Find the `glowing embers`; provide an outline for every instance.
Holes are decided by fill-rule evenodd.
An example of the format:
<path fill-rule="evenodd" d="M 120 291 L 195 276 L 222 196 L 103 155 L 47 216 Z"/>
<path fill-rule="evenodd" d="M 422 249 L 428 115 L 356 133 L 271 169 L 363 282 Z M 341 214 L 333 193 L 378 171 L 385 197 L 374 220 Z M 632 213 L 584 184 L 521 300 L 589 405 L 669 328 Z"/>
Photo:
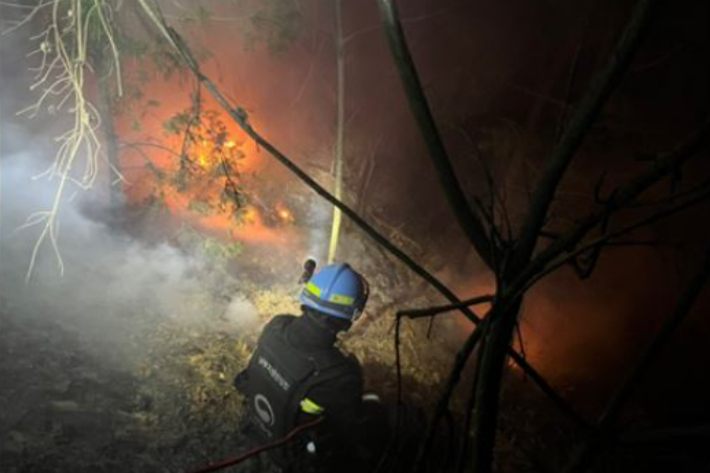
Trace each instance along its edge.
<path fill-rule="evenodd" d="M 285 224 L 291 224 L 295 222 L 295 217 L 292 211 L 282 202 L 276 202 L 274 209 L 274 213 L 279 222 Z"/>
<path fill-rule="evenodd" d="M 262 224 L 262 220 L 263 220 L 259 211 L 255 206 L 251 205 L 246 205 L 242 210 L 240 214 L 240 219 L 243 224 L 249 225 L 253 225 Z"/>
<path fill-rule="evenodd" d="M 182 141 L 180 148 L 180 157 L 175 178 L 176 190 L 189 198 L 188 210 L 207 216 L 222 215 L 238 219 L 240 211 L 246 206 L 248 189 L 241 177 L 241 163 L 246 157 L 236 141 L 230 138 L 226 126 L 216 112 L 205 112 L 201 117 L 188 120 L 182 115 L 174 132 Z"/>
<path fill-rule="evenodd" d="M 192 144 L 194 149 L 186 158 L 190 159 L 190 155 L 196 156 L 195 162 L 201 168 L 205 170 L 213 170 L 215 167 L 223 165 L 225 160 L 231 163 L 233 159 L 242 160 L 245 156 L 237 147 L 237 141 L 229 140 L 223 142 L 217 141 L 211 141 L 203 139 L 201 142 Z"/>
<path fill-rule="evenodd" d="M 139 204 L 152 203 L 168 210 L 171 216 L 196 228 L 206 230 L 225 238 L 253 242 L 280 243 L 289 239 L 285 233 L 296 220 L 292 209 L 283 202 L 282 189 L 265 176 L 257 174 L 258 168 L 253 157 L 246 154 L 248 147 L 240 130 L 230 128 L 222 115 L 215 111 L 201 111 L 197 114 L 190 110 L 175 115 L 163 124 L 164 134 L 160 144 L 153 144 L 136 156 L 122 158 L 122 165 L 135 170 L 129 176 L 132 185 L 125 188 L 130 201 Z"/>

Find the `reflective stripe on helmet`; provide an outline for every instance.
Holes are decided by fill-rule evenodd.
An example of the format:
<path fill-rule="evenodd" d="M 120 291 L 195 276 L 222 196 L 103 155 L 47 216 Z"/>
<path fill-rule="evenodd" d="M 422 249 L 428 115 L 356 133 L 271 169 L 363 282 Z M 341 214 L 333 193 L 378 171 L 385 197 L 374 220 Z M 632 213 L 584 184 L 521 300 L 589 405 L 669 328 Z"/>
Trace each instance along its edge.
<path fill-rule="evenodd" d="M 336 304 L 345 305 L 351 306 L 355 304 L 355 297 L 339 294 L 333 294 L 328 301 Z"/>
<path fill-rule="evenodd" d="M 340 294 L 332 294 L 328 300 L 328 301 L 336 304 L 345 305 L 355 305 L 355 298 L 351 296 Z M 323 290 L 310 281 L 306 286 L 306 290 L 312 294 L 320 299 Z"/>
<path fill-rule="evenodd" d="M 337 317 L 345 318 L 349 321 L 356 310 L 355 305 L 345 305 L 323 300 L 308 291 L 304 291 L 302 295 L 302 301 L 305 302 L 311 301 L 315 304 L 311 306 L 318 310 L 329 309 L 338 313 Z"/>
<path fill-rule="evenodd" d="M 317 297 L 321 297 L 321 289 L 312 282 L 308 282 L 306 286 L 306 290 L 311 293 Z"/>
<path fill-rule="evenodd" d="M 305 398 L 300 401 L 300 406 L 302 411 L 308 414 L 315 415 L 321 414 L 326 410 L 324 408 L 308 398 Z"/>
<path fill-rule="evenodd" d="M 346 263 L 336 263 L 326 266 L 314 275 L 301 292 L 300 299 L 306 306 L 328 315 L 347 320 L 352 322 L 363 310 L 367 300 L 369 292 L 366 280 Z"/>

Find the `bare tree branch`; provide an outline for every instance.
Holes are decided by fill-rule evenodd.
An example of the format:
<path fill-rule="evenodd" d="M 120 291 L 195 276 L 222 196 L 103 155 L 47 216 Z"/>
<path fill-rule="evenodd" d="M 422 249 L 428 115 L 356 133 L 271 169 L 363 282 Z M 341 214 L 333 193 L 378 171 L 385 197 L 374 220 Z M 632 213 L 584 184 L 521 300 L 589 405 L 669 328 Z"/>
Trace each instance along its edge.
<path fill-rule="evenodd" d="M 479 342 L 486 327 L 489 316 L 486 316 L 483 321 L 476 326 L 473 332 L 468 338 L 465 344 L 457 354 L 455 359 L 454 366 L 450 373 L 444 388 L 439 396 L 431 422 L 430 422 L 423 442 L 417 455 L 417 460 L 415 463 L 417 466 L 417 472 L 423 472 L 426 466 L 425 460 L 429 458 L 436 434 L 440 421 L 448 411 L 449 402 L 455 388 L 460 380 L 463 369 L 471 354 Z"/>
<path fill-rule="evenodd" d="M 543 169 L 541 178 L 533 194 L 531 206 L 520 233 L 520 238 L 512 266 L 518 268 L 526 264 L 533 252 L 539 231 L 542 226 L 560 181 L 589 128 L 595 119 L 628 66 L 638 46 L 641 37 L 649 18 L 653 0 L 640 0 L 636 6 L 615 50 L 606 66 L 593 78 L 588 91 L 582 100 Z"/>
<path fill-rule="evenodd" d="M 627 234 L 642 227 L 695 206 L 710 198 L 710 187 L 706 191 L 693 198 L 686 201 L 675 206 L 653 214 L 629 225 L 613 231 L 609 232 L 577 249 L 552 263 L 543 271 L 530 280 L 521 293 L 526 291 L 541 279 L 573 260 L 580 255 L 588 251 L 608 245 L 654 245 L 663 244 L 664 242 L 645 241 L 615 242 L 611 240 Z M 678 244 L 671 241 L 670 244 Z"/>
<path fill-rule="evenodd" d="M 389 45 L 409 102 L 410 107 L 426 143 L 440 182 L 449 204 L 455 215 L 460 226 L 484 262 L 491 268 L 495 259 L 490 245 L 484 225 L 468 203 L 450 160 L 430 109 L 407 45 L 394 0 L 378 0 L 380 11 Z"/>
<path fill-rule="evenodd" d="M 479 383 L 482 379 L 478 376 L 474 376 L 469 396 L 466 407 L 464 424 L 462 434 L 458 455 L 456 473 L 464 473 L 466 466 L 471 463 L 468 457 L 469 449 L 469 441 L 472 435 L 476 433 L 471 431 L 471 427 L 477 394 L 479 390 Z M 476 373 L 480 371 L 483 359 L 480 355 L 485 348 L 486 339 L 490 325 L 487 318 L 486 322 L 482 323 L 483 328 L 483 332 L 480 338 L 479 351 L 479 355 L 476 361 Z"/>
<path fill-rule="evenodd" d="M 563 101 L 563 107 L 559 115 L 558 122 L 554 138 L 555 145 L 563 135 L 567 113 L 573 86 L 577 76 L 579 61 L 581 54 L 587 40 L 589 29 L 590 20 L 592 16 L 591 14 L 592 6 L 586 16 L 582 30 L 582 35 L 577 45 L 569 72 L 565 93 L 565 98 Z"/>
<path fill-rule="evenodd" d="M 633 203 L 642 193 L 682 166 L 698 152 L 707 142 L 710 137 L 710 116 L 693 134 L 672 152 L 656 157 L 653 167 L 615 190 L 604 208 L 590 214 L 574 227 L 559 236 L 543 250 L 533 258 L 531 262 L 518 276 L 510 286 L 511 292 L 518 292 L 536 275 L 543 271 L 547 265 L 561 254 L 575 247 L 579 241 L 609 213 Z"/>
<path fill-rule="evenodd" d="M 487 328 L 485 326 L 491 317 L 490 312 L 476 327 L 456 356 L 455 361 L 445 385 L 438 399 L 432 420 L 429 425 L 425 439 L 418 454 L 419 471 L 423 471 L 424 461 L 430 454 L 439 423 L 448 411 L 449 401 L 460 379 L 467 362 Z M 554 404 L 557 408 L 578 426 L 586 431 L 591 428 L 589 423 L 582 417 L 554 390 L 538 372 L 533 369 L 521 355 L 509 347 L 508 352 L 511 358 Z"/>
<path fill-rule="evenodd" d="M 483 295 L 468 299 L 459 303 L 430 307 L 431 308 L 402 310 L 397 313 L 397 318 L 405 317 L 413 319 L 424 317 L 428 317 L 455 310 L 459 310 L 463 307 L 469 307 L 475 305 L 492 302 L 493 298 L 493 295 Z"/>
<path fill-rule="evenodd" d="M 478 144 L 462 126 L 450 125 L 451 128 L 459 134 L 469 145 L 484 174 L 487 188 L 489 201 L 488 208 L 484 204 L 479 196 L 473 196 L 474 202 L 478 209 L 481 215 L 485 220 L 489 229 L 492 234 L 490 238 L 491 242 L 498 246 L 502 247 L 508 244 L 508 241 L 504 240 L 496 225 L 495 218 L 495 212 L 496 200 L 500 207 L 507 233 L 507 238 L 509 241 L 512 228 L 506 206 L 502 197 L 496 188 L 492 172 L 489 165 L 484 158 L 483 153 Z M 498 268 L 492 268 L 495 272 Z"/>
<path fill-rule="evenodd" d="M 485 348 L 480 354 L 483 359 L 476 374 L 479 379 L 472 424 L 475 435 L 473 447 L 473 473 L 489 473 L 492 468 L 498 416 L 499 395 L 506 355 L 510 350 L 511 341 L 522 301 L 522 295 L 509 292 L 509 283 L 516 280 L 529 264 L 541 230 L 544 224 L 559 184 L 570 162 L 591 125 L 629 64 L 649 20 L 652 0 L 640 0 L 634 10 L 608 63 L 594 78 L 559 142 L 546 162 L 539 182 L 533 194 L 531 204 L 510 259 L 501 276 L 500 295 L 490 312 L 491 326 Z M 558 407 L 566 407 L 567 403 L 561 402 Z M 513 360 L 520 355 L 516 353 Z M 555 392 L 551 389 L 549 395 Z"/>

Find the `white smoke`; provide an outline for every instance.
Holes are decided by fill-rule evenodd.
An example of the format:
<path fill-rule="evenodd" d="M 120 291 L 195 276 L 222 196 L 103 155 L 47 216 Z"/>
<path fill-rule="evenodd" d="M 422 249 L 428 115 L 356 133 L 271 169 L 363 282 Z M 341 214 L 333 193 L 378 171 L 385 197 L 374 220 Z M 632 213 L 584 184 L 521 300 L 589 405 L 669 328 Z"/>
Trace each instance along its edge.
<path fill-rule="evenodd" d="M 257 326 L 260 322 L 257 309 L 252 302 L 242 295 L 235 295 L 232 298 L 225 312 L 225 318 L 228 329 L 240 332 L 245 331 Z"/>
<path fill-rule="evenodd" d="M 128 342 L 140 330 L 165 320 L 189 326 L 207 326 L 237 332 L 257 322 L 256 308 L 241 296 L 236 296 L 228 308 L 226 298 L 214 289 L 229 290 L 224 284 L 230 280 L 221 273 L 217 279 L 206 257 L 200 254 L 189 254 L 169 242 L 144 242 L 125 233 L 119 226 L 109 224 L 113 210 L 102 203 L 101 195 L 96 192 L 69 192 L 60 207 L 58 246 L 64 265 L 64 275 L 60 274 L 56 256 L 48 240 L 41 247 L 29 283 L 25 282 L 31 256 L 42 226 L 19 229 L 33 212 L 48 209 L 54 198 L 56 182 L 32 178 L 44 169 L 52 150 L 44 148 L 20 129 L 6 126 L 3 130 L 5 149 L 20 148 L 10 142 L 22 143 L 22 151 L 2 156 L 0 208 L 0 295 L 5 311 L 17 316 L 50 319 L 83 336 L 95 346 L 103 348 L 109 346 L 130 356 Z M 89 216 L 85 209 L 90 206 L 92 216 L 99 216 L 100 220 Z"/>
<path fill-rule="evenodd" d="M 308 206 L 308 212 L 306 217 L 309 223 L 309 228 L 307 256 L 317 261 L 319 265 L 326 262 L 329 242 L 333 208 L 331 204 L 320 198 L 312 198 Z"/>

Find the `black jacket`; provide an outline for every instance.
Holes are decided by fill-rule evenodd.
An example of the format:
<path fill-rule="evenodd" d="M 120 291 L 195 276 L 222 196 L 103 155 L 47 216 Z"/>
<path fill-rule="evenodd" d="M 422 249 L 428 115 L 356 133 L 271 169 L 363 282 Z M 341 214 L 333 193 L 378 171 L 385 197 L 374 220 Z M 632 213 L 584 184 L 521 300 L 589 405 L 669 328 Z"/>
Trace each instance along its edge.
<path fill-rule="evenodd" d="M 292 444 L 291 452 L 286 456 L 305 454 L 305 442 L 312 441 L 316 448 L 317 461 L 322 465 L 349 463 L 358 443 L 359 423 L 361 419 L 363 382 L 361 369 L 357 360 L 344 354 L 335 346 L 336 332 L 330 329 L 315 317 L 308 313 L 300 317 L 289 315 L 276 316 L 265 326 L 248 366 L 235 380 L 235 386 L 247 396 L 250 415 L 264 441 L 273 441 L 282 438 L 296 426 L 312 420 L 318 415 L 325 417 L 318 427 Z M 316 406 L 320 412 L 315 413 L 301 405 L 305 399 L 310 407 Z"/>

